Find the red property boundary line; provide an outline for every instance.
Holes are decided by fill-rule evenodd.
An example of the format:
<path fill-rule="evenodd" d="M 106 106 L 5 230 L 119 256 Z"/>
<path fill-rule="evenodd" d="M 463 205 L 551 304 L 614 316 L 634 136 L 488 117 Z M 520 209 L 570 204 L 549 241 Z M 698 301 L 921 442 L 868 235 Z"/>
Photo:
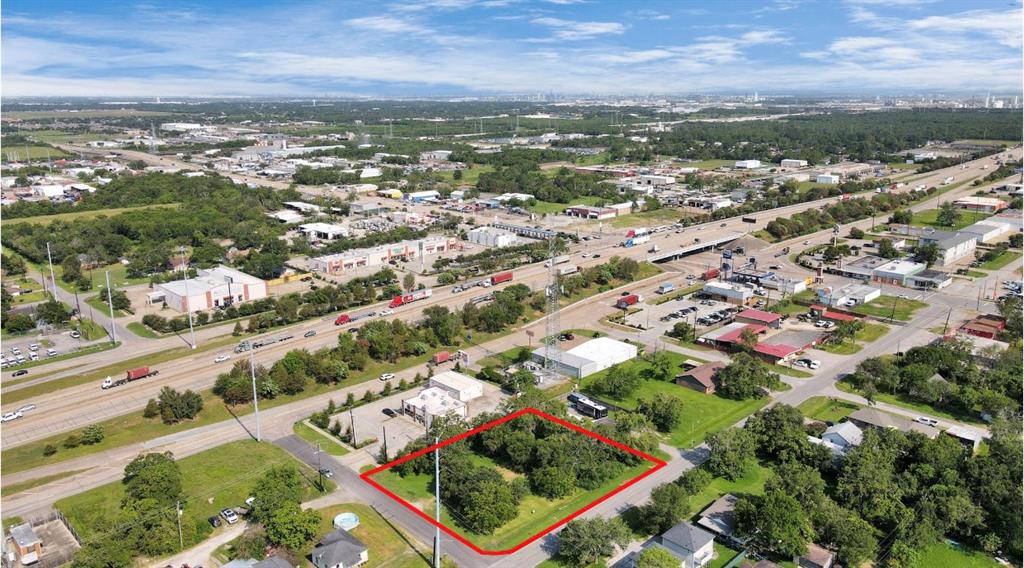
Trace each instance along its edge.
<path fill-rule="evenodd" d="M 479 554 L 495 556 L 512 554 L 543 537 L 556 529 L 581 515 L 667 465 L 664 461 L 569 422 L 531 407 L 528 407 L 403 457 L 360 474 L 363 480 L 433 525 Z M 438 522 L 432 517 L 374 480 L 372 476 L 400 464 L 432 452 L 483 431 L 526 415 L 531 414 L 568 428 L 576 432 L 605 443 L 655 464 L 655 466 L 633 478 L 587 505 L 550 525 L 512 548 L 501 550 L 492 550 L 482 549 L 446 525 Z"/>

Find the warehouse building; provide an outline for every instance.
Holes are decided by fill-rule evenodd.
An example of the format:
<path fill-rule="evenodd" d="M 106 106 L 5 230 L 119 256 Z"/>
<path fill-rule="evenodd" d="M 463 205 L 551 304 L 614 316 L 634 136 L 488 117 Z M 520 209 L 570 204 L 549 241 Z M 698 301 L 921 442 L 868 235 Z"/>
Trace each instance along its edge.
<path fill-rule="evenodd" d="M 164 303 L 180 312 L 208 310 L 264 298 L 269 295 L 268 284 L 263 280 L 223 265 L 209 270 L 200 269 L 195 278 L 162 283 L 154 285 L 154 292 L 147 294 L 147 303 L 152 304 Z"/>
<path fill-rule="evenodd" d="M 977 241 L 975 235 L 964 233 L 957 233 L 939 240 L 931 240 L 931 237 L 926 237 L 922 236 L 921 243 L 935 242 L 939 249 L 941 257 L 934 263 L 939 266 L 949 266 L 964 258 L 973 257 L 976 249 Z"/>
<path fill-rule="evenodd" d="M 734 167 L 736 169 L 756 169 L 761 167 L 761 162 L 758 160 L 751 159 L 749 160 L 740 160 L 735 162 Z"/>
<path fill-rule="evenodd" d="M 307 236 L 312 240 L 330 241 L 350 236 L 347 228 L 340 225 L 317 222 L 305 224 L 299 226 L 299 231 Z"/>
<path fill-rule="evenodd" d="M 576 205 L 565 208 L 565 215 L 579 218 L 601 220 L 613 218 L 617 216 L 616 210 L 609 207 L 599 207 L 583 205 Z"/>
<path fill-rule="evenodd" d="M 636 358 L 639 351 L 635 345 L 605 337 L 593 339 L 567 351 L 555 350 L 552 357 L 552 362 L 557 373 L 580 379 L 608 368 L 616 364 Z M 542 365 L 546 359 L 547 346 L 542 346 L 532 352 L 533 359 Z"/>
<path fill-rule="evenodd" d="M 519 243 L 519 237 L 513 234 L 496 228 L 483 226 L 475 228 L 469 231 L 467 235 L 468 241 L 475 244 L 492 247 L 499 248 L 514 246 Z"/>
<path fill-rule="evenodd" d="M 807 167 L 809 163 L 805 160 L 793 159 L 781 159 L 780 166 L 784 168 L 796 168 Z"/>
<path fill-rule="evenodd" d="M 753 296 L 753 290 L 749 287 L 734 283 L 712 281 L 704 284 L 702 291 L 703 295 L 708 296 L 714 299 L 720 299 L 733 304 L 739 305 L 747 303 Z"/>
<path fill-rule="evenodd" d="M 436 255 L 446 251 L 461 249 L 460 241 L 455 237 L 433 236 L 422 239 L 403 241 L 396 243 L 370 248 L 353 250 L 335 254 L 317 257 L 308 259 L 309 270 L 329 274 L 341 274 L 357 268 L 382 266 L 393 260 L 401 260 L 410 261 L 424 257 Z"/>
<path fill-rule="evenodd" d="M 453 371 L 445 371 L 431 376 L 428 383 L 428 388 L 439 388 L 445 391 L 452 397 L 464 403 L 483 396 L 483 386 L 481 382 L 464 374 Z"/>
<path fill-rule="evenodd" d="M 412 192 L 404 195 L 404 200 L 415 203 L 419 203 L 439 200 L 441 196 L 439 192 L 435 190 L 425 190 L 427 191 Z"/>
<path fill-rule="evenodd" d="M 816 177 L 815 181 L 819 184 L 827 184 L 834 185 L 840 183 L 840 178 L 838 175 L 830 174 L 821 174 Z"/>
<path fill-rule="evenodd" d="M 886 263 L 875 268 L 872 272 L 872 281 L 887 284 L 903 286 L 908 285 L 908 281 L 912 276 L 925 270 L 928 267 L 923 263 L 897 259 Z"/>
<path fill-rule="evenodd" d="M 1007 203 L 1001 199 L 975 196 L 969 196 L 958 199 L 954 202 L 955 206 L 959 208 L 971 211 L 990 213 L 996 213 L 1007 207 Z"/>
<path fill-rule="evenodd" d="M 960 233 L 974 235 L 978 244 L 983 244 L 995 241 L 1004 235 L 1013 231 L 1013 227 L 1009 224 L 1001 221 L 998 218 L 994 217 L 991 219 L 982 220 L 960 230 Z"/>

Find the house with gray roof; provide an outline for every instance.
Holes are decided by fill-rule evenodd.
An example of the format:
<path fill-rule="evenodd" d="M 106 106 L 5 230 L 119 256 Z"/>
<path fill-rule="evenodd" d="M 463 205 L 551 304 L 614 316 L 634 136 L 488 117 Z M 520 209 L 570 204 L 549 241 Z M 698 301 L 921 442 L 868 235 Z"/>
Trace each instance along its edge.
<path fill-rule="evenodd" d="M 318 568 L 350 568 L 361 565 L 368 561 L 368 549 L 364 543 L 344 529 L 336 529 L 323 537 L 311 555 L 311 561 Z"/>
<path fill-rule="evenodd" d="M 863 433 L 861 429 L 851 422 L 842 422 L 827 428 L 822 435 L 822 439 L 831 443 L 845 450 L 860 445 Z"/>
<path fill-rule="evenodd" d="M 681 522 L 668 530 L 659 537 L 657 544 L 666 549 L 680 560 L 680 568 L 702 568 L 710 562 L 714 555 L 714 534 L 708 531 L 687 522 Z"/>

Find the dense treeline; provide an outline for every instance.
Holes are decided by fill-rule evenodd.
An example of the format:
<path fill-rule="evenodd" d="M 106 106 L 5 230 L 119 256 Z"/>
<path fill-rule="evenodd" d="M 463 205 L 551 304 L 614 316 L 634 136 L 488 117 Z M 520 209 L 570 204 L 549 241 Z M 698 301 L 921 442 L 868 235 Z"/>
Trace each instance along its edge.
<path fill-rule="evenodd" d="M 953 339 L 930 345 L 915 347 L 906 352 L 904 356 L 895 360 L 884 358 L 871 358 L 861 362 L 847 380 L 871 399 L 877 393 L 902 394 L 919 401 L 956 412 L 977 416 L 979 412 L 992 417 L 1019 415 L 1024 392 L 1022 385 L 1024 366 L 1019 345 L 1003 350 L 987 348 L 983 353 L 982 365 L 975 364 L 972 354 L 973 344 L 968 340 Z"/>
<path fill-rule="evenodd" d="M 891 193 L 877 194 L 868 199 L 856 198 L 831 204 L 821 209 L 811 209 L 795 214 L 790 218 L 781 217 L 767 223 L 765 230 L 777 240 L 809 234 L 839 224 L 843 224 L 865 218 L 880 212 L 893 211 L 910 203 L 922 194 L 906 192 L 897 194 Z M 930 188 L 926 195 L 933 193 L 935 188 Z"/>
<path fill-rule="evenodd" d="M 846 156 L 855 160 L 868 160 L 924 145 L 929 140 L 981 139 L 1018 140 L 1021 127 L 1019 113 L 1011 110 L 979 109 L 941 110 L 937 109 L 916 109 L 887 112 L 810 114 L 773 121 L 754 121 L 727 123 L 685 123 L 678 125 L 651 144 L 656 153 L 698 159 L 760 159 L 764 161 L 776 161 L 781 157 L 807 160 L 811 163 L 822 163 L 826 157 Z"/>

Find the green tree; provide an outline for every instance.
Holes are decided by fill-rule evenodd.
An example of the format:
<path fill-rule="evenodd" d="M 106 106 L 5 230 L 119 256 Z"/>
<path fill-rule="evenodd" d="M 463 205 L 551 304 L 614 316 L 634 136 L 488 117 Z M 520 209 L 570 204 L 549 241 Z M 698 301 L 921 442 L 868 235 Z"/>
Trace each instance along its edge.
<path fill-rule="evenodd" d="M 51 299 L 36 306 L 35 314 L 37 319 L 55 325 L 65 324 L 70 321 L 71 315 L 70 310 L 62 302 Z"/>
<path fill-rule="evenodd" d="M 885 238 L 878 241 L 878 250 L 879 256 L 888 259 L 892 259 L 899 258 L 903 254 L 894 246 L 892 239 Z"/>
<path fill-rule="evenodd" d="M 955 225 L 959 222 L 961 215 L 953 202 L 947 201 L 940 205 L 939 211 L 936 218 L 938 223 L 943 226 L 951 227 Z"/>
<path fill-rule="evenodd" d="M 915 248 L 914 259 L 918 262 L 924 263 L 930 268 L 939 258 L 941 254 L 937 244 L 933 242 L 930 243 L 920 244 Z"/>
<path fill-rule="evenodd" d="M 36 326 L 35 322 L 29 314 L 20 313 L 18 314 L 13 314 L 6 317 L 3 322 L 4 329 L 11 333 L 20 333 L 32 330 Z"/>
<path fill-rule="evenodd" d="M 61 275 L 61 280 L 68 283 L 76 282 L 81 276 L 81 264 L 76 255 L 69 255 L 61 261 L 62 274 Z"/>
<path fill-rule="evenodd" d="M 674 378 L 674 365 L 667 351 L 656 351 L 650 355 L 650 370 L 652 378 L 659 380 L 670 380 Z"/>
<path fill-rule="evenodd" d="M 294 551 L 298 551 L 318 534 L 321 519 L 320 515 L 315 509 L 301 509 L 298 504 L 288 503 L 273 512 L 265 522 L 266 533 L 270 541 Z"/>
<path fill-rule="evenodd" d="M 105 435 L 103 427 L 97 424 L 94 424 L 86 427 L 82 432 L 82 443 L 86 445 L 92 445 L 100 443 L 104 439 Z"/>
<path fill-rule="evenodd" d="M 303 483 L 302 478 L 295 467 L 290 465 L 282 465 L 270 469 L 257 482 L 252 492 L 255 501 L 252 508 L 252 517 L 258 521 L 263 522 L 270 520 L 275 513 L 291 505 L 297 506 L 301 501 L 303 490 Z"/>
<path fill-rule="evenodd" d="M 786 557 L 794 557 L 805 553 L 807 549 L 806 544 L 814 534 L 809 521 L 800 505 L 794 498 L 779 491 L 774 491 L 759 495 L 741 497 L 736 504 L 735 513 L 738 533 L 748 537 L 753 545 L 761 551 L 772 551 Z"/>
<path fill-rule="evenodd" d="M 16 255 L 10 255 L 4 254 L 0 256 L 0 263 L 3 267 L 5 273 L 10 276 L 21 276 L 27 273 L 27 268 L 23 259 Z"/>
<path fill-rule="evenodd" d="M 721 476 L 734 481 L 744 476 L 755 459 L 756 441 L 747 430 L 738 428 L 730 428 L 711 435 L 707 440 L 710 456 L 705 465 L 709 472 L 716 476 Z"/>
<path fill-rule="evenodd" d="M 639 507 L 635 516 L 639 521 L 637 529 L 646 534 L 654 535 L 663 533 L 683 519 L 689 511 L 689 495 L 683 487 L 675 483 L 665 483 L 654 488 L 651 493 L 651 501 Z"/>
<path fill-rule="evenodd" d="M 171 505 L 180 498 L 182 491 L 182 482 L 181 473 L 178 466 L 170 452 L 141 454 L 125 466 L 123 480 L 125 488 L 125 501 L 131 500 L 140 501 L 146 499 L 151 499 L 162 505 Z"/>
<path fill-rule="evenodd" d="M 912 222 L 913 214 L 910 210 L 898 210 L 893 212 L 889 219 L 889 223 L 898 224 L 902 224 L 907 225 Z"/>
<path fill-rule="evenodd" d="M 693 326 L 685 322 L 678 322 L 673 325 L 671 330 L 665 334 L 676 339 L 685 340 L 693 339 L 695 335 Z"/>
<path fill-rule="evenodd" d="M 683 402 L 677 397 L 664 393 L 658 393 L 651 397 L 638 400 L 637 407 L 637 412 L 647 416 L 657 429 L 664 433 L 671 432 L 681 421 L 684 411 Z"/>
<path fill-rule="evenodd" d="M 568 470 L 556 467 L 544 467 L 530 473 L 529 478 L 533 494 L 552 499 L 557 499 L 571 494 L 575 488 L 576 480 L 571 470 Z"/>
<path fill-rule="evenodd" d="M 680 564 L 679 559 L 666 549 L 659 546 L 650 546 L 642 551 L 637 560 L 637 568 L 679 568 Z"/>
<path fill-rule="evenodd" d="M 416 281 L 414 273 L 408 272 L 403 276 L 403 286 L 406 291 L 411 291 L 414 289 Z"/>
<path fill-rule="evenodd" d="M 568 522 L 559 535 L 559 549 L 558 556 L 573 566 L 583 567 L 597 562 L 614 554 L 616 546 L 623 547 L 630 541 L 630 534 L 628 529 L 619 518 L 605 519 L 597 517 L 589 519 L 579 519 Z"/>
<path fill-rule="evenodd" d="M 639 387 L 641 382 L 640 378 L 632 367 L 617 364 L 609 368 L 604 376 L 598 379 L 591 387 L 599 393 L 606 394 L 616 399 L 621 400 L 626 398 L 635 393 Z"/>
<path fill-rule="evenodd" d="M 778 376 L 770 371 L 760 361 L 745 353 L 739 353 L 733 359 L 731 363 L 719 370 L 718 377 L 722 385 L 719 392 L 728 398 L 741 399 L 757 398 L 765 396 L 767 390 L 775 386 L 778 382 Z"/>

